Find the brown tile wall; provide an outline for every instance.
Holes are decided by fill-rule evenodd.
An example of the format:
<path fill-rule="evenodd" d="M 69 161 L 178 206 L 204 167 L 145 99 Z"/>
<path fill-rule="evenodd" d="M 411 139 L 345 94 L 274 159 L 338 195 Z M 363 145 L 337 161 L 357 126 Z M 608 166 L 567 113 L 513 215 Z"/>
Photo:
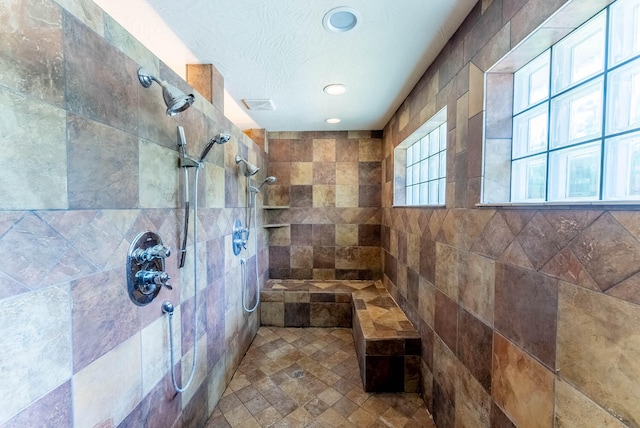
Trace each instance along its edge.
<path fill-rule="evenodd" d="M 640 361 L 637 357 L 640 346 L 640 226 L 640 213 L 635 207 L 599 208 L 528 209 L 476 207 L 480 200 L 483 124 L 483 73 L 566 1 L 514 0 L 482 0 L 476 6 L 384 129 L 381 245 L 383 249 L 383 282 L 422 334 L 423 396 L 439 428 L 458 426 L 540 427 L 563 426 L 639 426 L 640 422 Z M 448 107 L 448 159 L 447 202 L 445 209 L 393 208 L 393 149 L 426 119 L 444 106 Z M 584 7 L 604 7 L 609 1 L 581 2 Z M 528 46 L 536 48 L 541 40 L 527 40 Z M 579 12 L 567 17 L 574 26 Z M 510 138 L 510 132 L 491 137 Z M 491 132 L 502 132 L 499 123 Z"/>
<path fill-rule="evenodd" d="M 0 427 L 61 426 L 203 426 L 258 329 L 258 312 L 248 317 L 240 306 L 241 274 L 238 260 L 231 252 L 232 221 L 243 216 L 245 181 L 238 176 L 233 158 L 238 152 L 266 170 L 265 152 L 224 117 L 222 110 L 222 76 L 210 68 L 212 104 L 196 93 L 196 105 L 176 117 L 167 117 L 159 85 L 143 88 L 135 75 L 139 64 L 188 93 L 193 89 L 92 2 L 83 0 L 49 1 L 16 0 L 0 4 L 0 19 L 12 30 L 3 34 L 3 53 L 0 59 L 0 115 L 6 119 L 0 127 L 8 147 L 0 158 L 0 320 L 0 364 L 3 378 L 0 390 Z M 163 289 L 156 300 L 143 308 L 132 304 L 127 293 L 125 265 L 128 247 L 139 231 L 156 231 L 173 252 L 165 264 L 174 290 Z M 197 257 L 188 243 L 186 268 L 178 270 L 177 257 L 183 221 L 181 182 L 176 146 L 177 124 L 185 128 L 189 154 L 197 157 L 206 141 L 219 132 L 232 133 L 232 142 L 212 149 L 200 177 Z M 171 300 L 175 307 L 174 325 L 176 370 L 180 386 L 189 375 L 196 338 L 198 342 L 198 364 L 192 385 L 184 394 L 176 394 L 171 383 L 167 319 L 159 308 L 163 300 Z M 194 311 L 192 260 L 198 260 L 198 338 L 193 337 L 192 315 Z M 268 254 L 263 231 L 259 245 L 264 279 Z M 256 256 L 252 245 L 248 260 L 249 272 L 253 272 Z"/>
<path fill-rule="evenodd" d="M 269 132 L 269 175 L 277 176 L 277 182 L 266 189 L 265 205 L 286 206 L 286 209 L 267 210 L 265 222 L 290 225 L 284 228 L 270 230 L 270 279 L 379 279 L 381 274 L 380 229 L 381 186 L 382 180 L 380 132 L 345 131 L 341 132 Z"/>

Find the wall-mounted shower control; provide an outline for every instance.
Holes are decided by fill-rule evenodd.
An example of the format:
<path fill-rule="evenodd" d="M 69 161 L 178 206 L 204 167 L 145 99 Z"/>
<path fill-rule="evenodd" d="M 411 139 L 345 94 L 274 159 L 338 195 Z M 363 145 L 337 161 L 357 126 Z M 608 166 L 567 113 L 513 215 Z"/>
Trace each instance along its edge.
<path fill-rule="evenodd" d="M 149 231 L 141 233 L 135 238 L 130 247 L 127 259 L 127 282 L 129 295 L 132 301 L 137 305 L 142 306 L 151 302 L 158 294 L 163 286 L 169 289 L 173 289 L 169 283 L 170 277 L 165 271 L 165 258 L 169 256 L 171 252 L 169 248 L 164 246 L 160 237 L 154 232 Z"/>

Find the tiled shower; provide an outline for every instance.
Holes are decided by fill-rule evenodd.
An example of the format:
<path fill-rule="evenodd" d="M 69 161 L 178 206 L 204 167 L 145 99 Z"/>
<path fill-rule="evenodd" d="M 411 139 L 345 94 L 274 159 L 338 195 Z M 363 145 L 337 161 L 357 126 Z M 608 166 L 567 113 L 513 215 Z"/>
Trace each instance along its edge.
<path fill-rule="evenodd" d="M 637 426 L 640 422 L 640 367 L 637 357 L 640 346 L 640 228 L 634 207 L 501 208 L 476 206 L 480 201 L 484 112 L 483 73 L 567 1 L 515 0 L 481 0 L 382 131 L 354 131 L 337 134 L 273 132 L 257 145 L 224 117 L 221 97 L 214 95 L 212 105 L 199 96 L 194 107 L 171 119 L 165 115 L 158 88 L 143 89 L 137 81 L 136 70 L 141 65 L 188 93 L 192 88 L 89 0 L 8 0 L 0 5 L 3 28 L 0 61 L 0 131 L 3 141 L 0 157 L 0 332 L 0 427 L 23 427 L 45 422 L 53 426 L 203 426 L 259 328 L 258 312 L 248 316 L 241 311 L 240 265 L 230 250 L 232 221 L 243 216 L 245 182 L 237 175 L 233 158 L 239 153 L 279 180 L 269 188 L 264 204 L 277 208 L 263 211 L 262 222 L 289 225 L 260 231 L 258 248 L 249 248 L 250 271 L 258 253 L 261 278 L 380 279 L 422 335 L 422 394 L 437 426 Z M 200 269 L 198 338 L 192 337 L 193 289 L 190 270 L 178 270 L 174 259 L 166 263 L 175 288 L 163 295 L 177 303 L 182 378 L 189 374 L 194 339 L 200 353 L 193 387 L 181 396 L 171 393 L 167 324 L 157 301 L 146 307 L 133 306 L 126 293 L 124 264 L 129 243 L 141 230 L 157 230 L 171 248 L 178 248 L 182 216 L 176 145 L 176 126 L 184 126 L 191 156 L 195 156 L 214 134 L 231 132 L 232 142 L 212 149 L 202 176 L 199 254 L 187 254 L 187 266 L 195 259 Z M 393 208 L 393 148 L 446 104 L 448 113 L 447 208 Z M 222 76 L 214 74 L 214 94 L 220 95 Z"/>

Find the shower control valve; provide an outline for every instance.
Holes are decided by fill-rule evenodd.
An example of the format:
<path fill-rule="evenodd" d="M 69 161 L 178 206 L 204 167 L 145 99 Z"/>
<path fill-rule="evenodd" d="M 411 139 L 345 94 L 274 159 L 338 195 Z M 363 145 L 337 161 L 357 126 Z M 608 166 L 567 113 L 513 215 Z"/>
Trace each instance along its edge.
<path fill-rule="evenodd" d="M 169 248 L 164 246 L 161 243 L 156 245 L 145 249 L 139 248 L 135 249 L 132 253 L 132 256 L 136 263 L 140 265 L 151 261 L 155 259 L 164 259 L 169 256 L 170 256 L 171 252 Z"/>
<path fill-rule="evenodd" d="M 166 272 L 158 271 L 153 271 L 141 270 L 136 273 L 135 277 L 138 290 L 145 295 L 153 294 L 156 290 L 163 286 L 171 290 L 172 286 L 168 282 L 170 278 Z"/>

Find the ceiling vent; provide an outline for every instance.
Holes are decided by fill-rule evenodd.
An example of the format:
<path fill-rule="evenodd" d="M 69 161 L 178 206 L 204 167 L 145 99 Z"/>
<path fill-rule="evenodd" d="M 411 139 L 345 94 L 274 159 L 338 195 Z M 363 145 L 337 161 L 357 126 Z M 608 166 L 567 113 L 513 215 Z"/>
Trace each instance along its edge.
<path fill-rule="evenodd" d="M 268 99 L 243 99 L 242 101 L 245 106 L 248 110 L 257 111 L 271 111 L 275 110 L 275 106 L 272 100 Z"/>

